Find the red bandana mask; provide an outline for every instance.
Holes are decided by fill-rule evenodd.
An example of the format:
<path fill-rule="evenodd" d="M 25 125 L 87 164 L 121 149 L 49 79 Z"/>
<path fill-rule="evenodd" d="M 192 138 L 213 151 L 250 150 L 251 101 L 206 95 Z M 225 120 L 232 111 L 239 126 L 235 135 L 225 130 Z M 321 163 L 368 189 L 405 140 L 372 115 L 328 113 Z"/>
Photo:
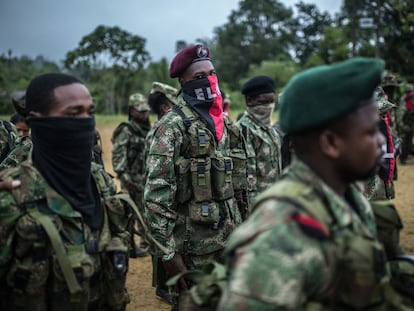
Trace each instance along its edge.
<path fill-rule="evenodd" d="M 185 101 L 206 123 L 207 128 L 212 132 L 218 141 L 220 141 L 223 135 L 224 126 L 223 109 L 223 100 L 219 89 L 217 76 L 211 76 L 213 75 L 207 77 L 190 81 L 183 85 L 182 89 L 183 93 L 183 97 Z"/>

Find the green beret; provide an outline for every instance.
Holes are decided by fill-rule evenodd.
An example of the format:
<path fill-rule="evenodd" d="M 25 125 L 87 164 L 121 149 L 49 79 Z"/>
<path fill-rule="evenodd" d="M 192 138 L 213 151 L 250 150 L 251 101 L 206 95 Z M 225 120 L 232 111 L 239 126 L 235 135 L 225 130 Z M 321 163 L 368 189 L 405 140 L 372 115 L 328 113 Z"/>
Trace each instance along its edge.
<path fill-rule="evenodd" d="M 312 68 L 301 72 L 292 77 L 284 89 L 280 99 L 280 107 L 279 120 L 282 130 L 288 133 L 293 133 L 317 127 L 324 124 L 361 106 L 361 104 L 370 100 L 374 103 L 373 95 L 376 88 L 381 83 L 384 67 L 384 63 L 381 59 L 357 57 L 330 65 L 325 65 Z"/>

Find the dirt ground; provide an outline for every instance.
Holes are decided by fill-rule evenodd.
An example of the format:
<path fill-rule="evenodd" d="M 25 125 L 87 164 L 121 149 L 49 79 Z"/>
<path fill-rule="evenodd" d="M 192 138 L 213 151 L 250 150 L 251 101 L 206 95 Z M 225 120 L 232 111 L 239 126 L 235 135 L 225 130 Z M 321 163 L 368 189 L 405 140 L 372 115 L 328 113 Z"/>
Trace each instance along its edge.
<path fill-rule="evenodd" d="M 127 308 L 127 311 L 145 310 L 146 311 L 165 311 L 170 309 L 168 305 L 157 299 L 154 293 L 155 289 L 151 287 L 152 281 L 152 272 L 151 257 L 148 256 L 143 258 L 131 259 L 127 282 L 127 286 L 131 301 Z M 414 157 L 409 157 L 408 165 L 402 166 L 398 166 L 398 179 L 395 184 L 396 190 L 396 198 L 394 201 L 402 219 L 404 224 L 404 228 L 401 235 L 401 244 L 407 252 L 414 253 L 414 182 Z M 111 162 L 111 156 L 112 144 L 110 139 L 115 126 L 111 125 L 97 126 L 101 135 L 104 152 L 103 155 L 106 169 L 113 174 Z"/>

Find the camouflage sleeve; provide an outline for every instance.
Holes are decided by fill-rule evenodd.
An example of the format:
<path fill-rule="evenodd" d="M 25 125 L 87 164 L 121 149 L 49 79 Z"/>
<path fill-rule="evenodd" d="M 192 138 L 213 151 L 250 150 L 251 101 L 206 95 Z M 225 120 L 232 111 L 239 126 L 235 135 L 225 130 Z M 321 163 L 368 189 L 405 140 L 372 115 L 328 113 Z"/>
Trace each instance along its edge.
<path fill-rule="evenodd" d="M 172 233 L 174 228 L 176 217 L 176 211 L 175 196 L 177 187 L 176 182 L 174 163 L 179 154 L 182 140 L 182 134 L 177 124 L 169 124 L 167 120 L 161 124 L 155 129 L 148 153 L 146 174 L 147 176 L 144 193 L 144 201 L 146 216 L 150 231 L 154 238 L 170 251 L 175 251 L 176 244 Z"/>
<path fill-rule="evenodd" d="M 18 138 L 14 147 L 4 160 L 1 162 L 0 167 L 0 171 L 1 171 L 8 168 L 15 167 L 27 159 L 30 152 L 32 148 L 32 144 L 31 139 L 27 137 L 22 137 L 24 138 Z"/>
<path fill-rule="evenodd" d="M 265 201 L 251 216 L 232 236 L 229 242 L 229 246 L 234 248 L 227 252 L 230 257 L 229 264 L 230 268 L 229 281 L 220 302 L 219 310 L 304 310 L 306 300 L 323 290 L 328 286 L 330 278 L 326 256 L 320 240 L 305 234 L 296 221 L 292 220 L 291 215 L 294 215 L 294 208 L 286 204 L 282 206 L 274 201 Z"/>
<path fill-rule="evenodd" d="M 13 248 L 14 244 L 15 230 L 15 226 L 18 219 L 22 214 L 22 213 L 18 208 L 13 196 L 12 196 L 11 192 L 3 190 L 4 191 L 0 191 L 0 282 L 3 282 L 3 278 L 9 267 L 8 267 L 12 256 L 14 252 Z"/>
<path fill-rule="evenodd" d="M 257 178 L 256 175 L 256 154 L 254 144 L 252 140 L 251 129 L 248 123 L 246 121 L 244 116 L 237 124 L 245 139 L 245 143 L 247 158 L 247 178 L 249 190 L 251 196 L 255 196 Z"/>
<path fill-rule="evenodd" d="M 119 179 L 122 179 L 124 174 L 128 173 L 127 160 L 127 151 L 129 132 L 128 127 L 124 126 L 121 132 L 115 137 L 113 137 L 112 161 L 113 170 L 117 173 Z"/>

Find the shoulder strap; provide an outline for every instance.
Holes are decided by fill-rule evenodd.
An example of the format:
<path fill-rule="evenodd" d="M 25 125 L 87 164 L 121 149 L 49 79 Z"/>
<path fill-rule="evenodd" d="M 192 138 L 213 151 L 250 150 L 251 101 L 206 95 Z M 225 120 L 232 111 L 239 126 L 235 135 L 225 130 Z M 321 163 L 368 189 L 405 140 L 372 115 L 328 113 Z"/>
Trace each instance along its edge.
<path fill-rule="evenodd" d="M 169 254 L 169 251 L 154 238 L 150 233 L 145 221 L 144 220 L 142 215 L 135 203 L 128 194 L 123 193 L 120 193 L 113 195 L 112 198 L 115 198 L 125 202 L 132 208 L 136 215 L 139 221 L 144 229 L 144 231 L 148 239 L 154 243 L 163 253 L 168 254 Z"/>
<path fill-rule="evenodd" d="M 112 135 L 112 139 L 113 139 L 119 135 L 122 130 L 125 126 L 129 128 L 132 132 L 133 130 L 132 125 L 127 122 L 123 122 L 119 124 L 114 131 Z"/>
<path fill-rule="evenodd" d="M 180 116 L 183 120 L 184 125 L 187 131 L 190 127 L 192 122 L 187 116 L 184 112 L 182 108 L 178 105 L 173 105 L 172 109 Z"/>
<path fill-rule="evenodd" d="M 48 236 L 53 248 L 55 252 L 61 269 L 69 290 L 71 294 L 76 294 L 82 290 L 76 278 L 75 274 L 69 261 L 65 250 L 63 242 L 58 231 L 53 223 L 49 217 L 41 213 L 35 208 L 29 208 L 28 212 L 43 228 Z"/>

